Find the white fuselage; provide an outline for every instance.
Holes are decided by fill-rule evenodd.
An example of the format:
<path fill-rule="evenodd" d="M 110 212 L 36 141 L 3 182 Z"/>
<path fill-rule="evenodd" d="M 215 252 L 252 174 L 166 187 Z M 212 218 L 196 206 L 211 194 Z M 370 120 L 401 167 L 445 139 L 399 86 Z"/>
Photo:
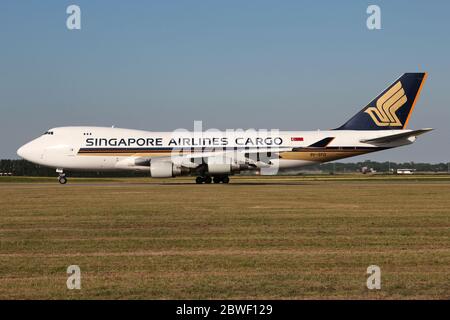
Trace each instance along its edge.
<path fill-rule="evenodd" d="M 179 131 L 171 132 L 154 132 L 117 128 L 95 127 L 60 127 L 49 130 L 43 135 L 21 147 L 17 152 L 22 158 L 41 165 L 60 169 L 105 171 L 112 170 L 148 170 L 149 166 L 143 163 L 146 158 L 151 161 L 162 160 L 177 162 L 182 166 L 196 158 L 214 158 L 216 154 L 225 155 L 230 161 L 238 163 L 253 155 L 265 153 L 265 165 L 276 165 L 280 169 L 292 169 L 311 164 L 329 161 L 407 144 L 413 142 L 412 139 L 385 145 L 381 148 L 372 144 L 364 143 L 360 141 L 375 138 L 410 130 L 370 130 L 366 131 L 340 130 L 294 131 L 243 131 L 221 132 L 214 131 L 196 132 Z M 310 147 L 315 143 L 329 137 L 334 139 L 325 146 Z M 254 161 L 264 163 L 259 158 Z"/>

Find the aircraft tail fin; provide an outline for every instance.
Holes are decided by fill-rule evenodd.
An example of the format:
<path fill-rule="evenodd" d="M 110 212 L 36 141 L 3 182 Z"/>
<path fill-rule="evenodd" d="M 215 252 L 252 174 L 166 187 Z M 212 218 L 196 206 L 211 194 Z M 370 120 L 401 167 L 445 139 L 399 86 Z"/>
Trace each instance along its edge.
<path fill-rule="evenodd" d="M 364 108 L 344 124 L 335 130 L 377 130 L 400 129 L 405 129 L 421 91 L 423 85 L 428 73 L 405 73 L 400 78 L 395 81 Z"/>

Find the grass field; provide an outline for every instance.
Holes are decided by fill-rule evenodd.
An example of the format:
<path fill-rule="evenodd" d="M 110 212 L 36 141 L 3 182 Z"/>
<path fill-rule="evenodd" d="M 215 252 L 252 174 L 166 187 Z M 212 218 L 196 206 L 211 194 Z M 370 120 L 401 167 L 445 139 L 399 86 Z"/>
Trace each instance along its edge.
<path fill-rule="evenodd" d="M 365 299 L 450 299 L 450 180 L 448 176 L 372 177 L 361 176 L 281 177 L 232 177 L 230 185 L 195 185 L 190 177 L 172 180 L 132 179 L 71 179 L 67 185 L 60 186 L 54 178 L 0 178 L 0 299 L 82 299 L 89 298 L 112 299 L 211 299 L 234 298 L 283 299 L 348 298 Z M 366 268 L 373 264 L 380 266 L 382 274 L 382 290 L 368 290 L 366 286 Z M 81 266 L 82 290 L 68 290 L 66 268 L 73 264 Z"/>

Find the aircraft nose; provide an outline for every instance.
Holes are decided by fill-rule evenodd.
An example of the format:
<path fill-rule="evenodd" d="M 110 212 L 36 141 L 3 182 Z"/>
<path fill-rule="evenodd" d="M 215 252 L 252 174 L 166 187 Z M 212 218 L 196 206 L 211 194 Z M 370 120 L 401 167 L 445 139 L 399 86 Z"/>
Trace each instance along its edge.
<path fill-rule="evenodd" d="M 44 164 L 43 161 L 44 153 L 45 149 L 43 145 L 42 141 L 38 140 L 41 138 L 37 138 L 37 139 L 31 141 L 27 143 L 20 147 L 17 151 L 17 155 L 23 159 L 24 159 L 31 162 L 39 164 Z"/>
<path fill-rule="evenodd" d="M 25 146 L 20 147 L 17 151 L 17 155 L 22 158 L 24 158 L 25 150 Z"/>
<path fill-rule="evenodd" d="M 17 155 L 22 158 L 25 159 L 29 158 L 30 152 L 30 147 L 29 143 L 20 147 L 17 151 Z"/>

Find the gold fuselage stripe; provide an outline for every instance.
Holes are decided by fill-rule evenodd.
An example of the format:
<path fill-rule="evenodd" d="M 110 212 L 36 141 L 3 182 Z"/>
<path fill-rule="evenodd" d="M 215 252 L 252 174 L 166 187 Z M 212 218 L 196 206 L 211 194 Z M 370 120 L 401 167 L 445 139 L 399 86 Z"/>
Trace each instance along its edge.
<path fill-rule="evenodd" d="M 374 147 L 370 148 L 362 147 L 326 147 L 324 148 L 303 148 L 299 150 L 279 152 L 279 158 L 289 160 L 302 160 L 322 162 L 330 161 L 369 153 L 386 149 L 387 148 Z M 198 151 L 182 150 L 159 150 L 143 151 L 139 152 L 136 150 L 105 149 L 101 151 L 97 149 L 91 151 L 85 149 L 79 151 L 78 155 L 83 156 L 96 156 L 117 157 L 122 156 L 145 157 L 158 157 L 169 156 L 174 153 L 185 154 L 193 153 Z"/>

